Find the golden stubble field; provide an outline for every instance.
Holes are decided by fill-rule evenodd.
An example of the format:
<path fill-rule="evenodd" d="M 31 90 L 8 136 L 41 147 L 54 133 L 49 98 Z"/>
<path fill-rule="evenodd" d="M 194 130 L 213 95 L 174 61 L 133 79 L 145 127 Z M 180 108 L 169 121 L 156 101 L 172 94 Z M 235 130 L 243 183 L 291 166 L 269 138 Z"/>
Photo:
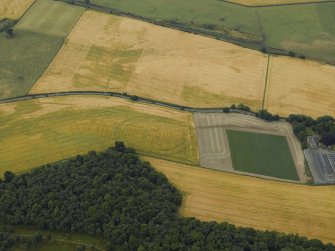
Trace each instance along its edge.
<path fill-rule="evenodd" d="M 33 88 L 31 93 L 40 93 L 73 90 L 93 90 L 126 92 L 141 96 L 184 105 L 204 107 L 222 106 L 234 103 L 243 103 L 250 106 L 254 109 L 259 109 L 262 101 L 267 60 L 267 56 L 261 53 L 216 40 L 162 27 L 131 19 L 90 11 L 86 11 L 69 36 L 61 50 L 45 73 Z"/>
<path fill-rule="evenodd" d="M 335 116 L 335 67 L 330 65 L 324 65 L 316 62 L 285 57 L 271 56 L 267 87 L 265 98 L 265 108 L 274 113 L 280 114 L 282 116 L 287 116 L 290 114 L 303 114 L 315 117 L 319 117 L 325 115 Z"/>
<path fill-rule="evenodd" d="M 0 20 L 3 18 L 7 18 L 16 19 L 20 18 L 22 15 L 27 9 L 35 0 L 1 0 L 0 5 Z"/>
<path fill-rule="evenodd" d="M 116 98 L 87 96 L 72 96 L 70 97 L 51 97 L 44 99 L 32 100 L 0 105 L 0 177 L 7 169 L 16 172 L 23 172 L 40 165 L 64 159 L 93 150 L 100 151 L 114 145 L 114 141 L 123 141 L 130 147 L 134 147 L 141 154 L 187 163 L 198 164 L 198 153 L 195 135 L 195 130 L 192 115 L 185 112 L 179 112 L 169 109 L 135 103 Z"/>
<path fill-rule="evenodd" d="M 293 184 L 250 177 L 227 173 L 169 162 L 167 161 L 150 158 L 144 158 L 150 162 L 155 169 L 165 174 L 170 181 L 183 192 L 184 200 L 180 213 L 185 216 L 195 217 L 205 221 L 210 221 L 215 220 L 221 222 L 226 221 L 239 226 L 252 227 L 262 230 L 274 230 L 287 233 L 295 233 L 312 238 L 318 238 L 325 242 L 331 242 L 335 243 L 335 216 L 334 212 L 335 208 L 335 186 L 330 186 L 316 187 L 312 186 Z"/>

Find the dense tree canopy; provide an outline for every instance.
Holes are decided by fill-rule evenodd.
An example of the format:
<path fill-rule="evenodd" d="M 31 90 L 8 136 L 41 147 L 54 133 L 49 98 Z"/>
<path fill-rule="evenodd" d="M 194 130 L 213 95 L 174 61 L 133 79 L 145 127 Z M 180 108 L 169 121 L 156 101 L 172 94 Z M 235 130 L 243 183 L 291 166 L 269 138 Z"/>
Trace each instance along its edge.
<path fill-rule="evenodd" d="M 115 146 L 102 153 L 92 151 L 85 155 L 79 155 L 71 159 L 38 168 L 29 173 L 15 176 L 11 173 L 6 173 L 6 179 L 0 183 L 0 223 L 11 225 L 34 225 L 44 229 L 55 230 L 103 235 L 107 241 L 107 245 L 110 250 L 185 250 L 253 250 L 326 250 L 330 251 L 335 249 L 332 244 L 324 245 L 321 241 L 312 240 L 294 235 L 288 235 L 266 231 L 257 231 L 251 228 L 242 228 L 226 223 L 202 222 L 193 218 L 180 217 L 177 212 L 182 200 L 181 193 L 169 183 L 164 175 L 155 171 L 148 162 L 141 162 L 134 150 L 124 146 L 122 142 L 117 142 Z"/>
<path fill-rule="evenodd" d="M 293 131 L 302 144 L 303 148 L 307 148 L 307 137 L 308 135 L 306 131 L 308 128 L 314 132 L 322 137 L 324 144 L 329 145 L 334 144 L 332 137 L 335 133 L 335 119 L 330 116 L 322 116 L 315 120 L 309 116 L 301 115 L 290 115 L 286 120 L 291 123 L 293 127 Z"/>

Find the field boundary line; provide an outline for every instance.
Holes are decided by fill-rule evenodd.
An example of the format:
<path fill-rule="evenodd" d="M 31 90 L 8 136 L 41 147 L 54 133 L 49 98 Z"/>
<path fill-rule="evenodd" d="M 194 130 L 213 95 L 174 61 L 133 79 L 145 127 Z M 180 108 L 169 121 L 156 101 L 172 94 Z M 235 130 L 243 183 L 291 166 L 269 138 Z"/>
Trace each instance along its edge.
<path fill-rule="evenodd" d="M 270 176 L 263 175 L 233 170 L 222 170 L 211 168 L 203 167 L 199 165 L 187 164 L 179 162 L 174 160 L 170 160 L 159 157 L 160 158 L 149 156 L 151 155 L 144 155 L 140 153 L 139 154 L 139 155 L 145 157 L 143 158 L 155 159 L 174 163 L 189 166 L 195 168 L 199 168 L 207 170 L 214 172 L 217 172 L 230 174 L 247 177 L 255 178 L 268 181 L 272 181 L 276 182 L 300 185 L 305 186 L 314 187 L 320 185 L 311 185 L 307 183 L 304 183 L 300 181 L 296 181 L 287 179 L 283 179 Z M 151 167 L 155 168 L 154 166 Z"/>
<path fill-rule="evenodd" d="M 190 112 L 197 112 L 218 113 L 222 113 L 224 107 L 208 108 L 204 108 L 184 106 L 176 104 L 151 99 L 123 93 L 115 92 L 88 91 L 70 91 L 66 92 L 47 93 L 35 94 L 29 94 L 22 96 L 5 99 L 0 100 L 0 104 L 11 103 L 35 99 L 39 99 L 51 97 L 66 96 L 101 96 L 121 98 L 135 102 L 145 103 L 173 109 L 181 111 Z M 252 112 L 239 111 L 235 109 L 230 109 L 230 112 L 236 113 L 240 113 L 251 116 L 255 116 Z"/>
<path fill-rule="evenodd" d="M 264 110 L 265 101 L 265 97 L 267 92 L 268 78 L 269 72 L 269 68 L 270 64 L 271 56 L 272 55 L 268 54 L 268 58 L 267 62 L 266 73 L 264 87 L 263 96 L 262 105 L 261 109 Z"/>

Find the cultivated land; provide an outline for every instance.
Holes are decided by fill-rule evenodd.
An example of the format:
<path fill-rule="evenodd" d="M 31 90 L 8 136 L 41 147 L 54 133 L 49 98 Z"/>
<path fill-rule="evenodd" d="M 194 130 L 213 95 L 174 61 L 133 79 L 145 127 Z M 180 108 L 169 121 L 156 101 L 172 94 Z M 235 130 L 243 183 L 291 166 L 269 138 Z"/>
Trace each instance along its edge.
<path fill-rule="evenodd" d="M 287 137 L 282 136 L 247 132 L 228 130 L 227 133 L 234 170 L 235 169 L 239 171 L 254 173 L 262 175 L 275 177 L 283 179 L 295 180 L 299 181 L 299 179 L 291 154 L 286 138 Z"/>
<path fill-rule="evenodd" d="M 79 7 L 60 2 L 55 1 L 51 0 L 37 0 L 34 4 L 14 28 L 28 30 L 35 32 L 46 34 L 54 36 L 59 36 L 66 37 L 70 31 L 84 11 L 84 8 Z"/>
<path fill-rule="evenodd" d="M 52 59 L 57 53 L 63 42 L 63 38 L 22 30 L 15 30 L 15 34 L 13 38 L 8 38 L 4 32 L 0 34 L 0 53 L 1 57 L 0 64 L 0 99 L 1 99 L 24 95 L 29 91 L 31 87 L 38 79 L 42 73 L 46 70 Z"/>
<path fill-rule="evenodd" d="M 266 44 L 270 46 L 300 53 L 316 59 L 322 59 L 325 61 L 335 63 L 335 2 L 329 3 L 319 3 L 302 5 L 282 6 L 273 6 L 265 8 L 256 8 L 255 15 L 259 16 L 262 24 L 262 31 L 265 36 Z"/>
<path fill-rule="evenodd" d="M 142 22 L 120 17 L 88 11 L 82 17 L 68 38 L 61 50 L 47 70 L 32 89 L 31 93 L 41 93 L 74 90 L 93 90 L 126 92 L 132 94 L 178 104 L 197 107 L 219 107 L 241 102 L 256 110 L 260 109 L 263 99 L 265 76 L 267 60 L 263 54 L 226 43 L 157 26 Z M 315 117 L 325 114 L 335 115 L 335 104 L 333 100 L 335 89 L 333 84 L 335 77 L 335 67 L 314 62 L 286 57 L 271 56 L 267 87 L 265 98 L 265 108 L 272 112 L 284 116 L 294 113 L 301 113 Z"/>
<path fill-rule="evenodd" d="M 214 30 L 221 34 L 227 34 L 234 37 L 252 40 L 256 40 L 264 44 L 265 47 L 274 47 L 301 53 L 311 57 L 335 63 L 335 14 L 335 2 L 325 3 L 313 3 L 302 5 L 272 6 L 266 7 L 255 7 L 253 8 L 235 5 L 231 3 L 217 0 L 186 0 L 182 1 L 176 0 L 145 0 L 141 1 L 125 0 L 91 0 L 91 2 L 102 6 L 105 6 L 128 13 L 134 14 L 155 20 L 160 20 L 168 23 L 172 20 L 181 23 L 185 26 L 199 27 L 203 28 L 210 27 L 211 33 L 213 28 L 207 24 L 215 25 Z"/>
<path fill-rule="evenodd" d="M 3 18 L 17 19 L 21 17 L 21 16 L 26 10 L 34 1 L 35 0 L 1 0 L 0 9 L 0 20 Z"/>
<path fill-rule="evenodd" d="M 327 1 L 328 2 L 330 0 L 223 0 L 225 1 L 233 3 L 236 3 L 249 6 L 257 6 L 272 5 L 291 4 L 304 3 L 323 2 Z"/>
<path fill-rule="evenodd" d="M 255 109 L 260 109 L 262 100 L 267 57 L 261 53 L 211 39 L 153 25 L 147 23 L 126 18 L 88 11 L 82 17 L 71 33 L 62 49 L 46 72 L 32 89 L 31 93 L 38 93 L 74 90 L 90 90 L 117 91 L 184 105 L 204 107 L 215 106 L 219 107 L 233 103 L 243 102 Z"/>
<path fill-rule="evenodd" d="M 80 153 L 85 153 L 91 149 L 102 150 L 112 145 L 116 140 L 121 140 L 131 147 L 135 147 L 139 153 L 186 163 L 197 163 L 197 146 L 195 138 L 195 131 L 191 114 L 152 106 L 138 104 L 114 98 L 109 98 L 81 96 L 83 97 L 60 97 L 26 101 L 0 105 L 0 173 L 9 170 L 16 172 L 23 172 L 37 166 L 73 156 Z"/>
<path fill-rule="evenodd" d="M 335 66 L 325 65 L 314 62 L 304 60 L 294 59 L 286 57 L 271 57 L 270 64 L 267 87 L 265 98 L 265 108 L 272 112 L 285 116 L 292 114 L 304 114 L 312 116 L 316 118 L 323 115 L 328 115 L 335 116 Z"/>
<path fill-rule="evenodd" d="M 290 124 L 286 122 L 266 122 L 260 119 L 250 116 L 239 114 L 213 113 L 209 114 L 201 113 L 194 113 L 194 119 L 196 127 L 200 158 L 200 166 L 223 171 L 234 172 L 267 178 L 277 178 L 293 180 L 299 180 L 307 183 L 308 179 L 305 172 L 304 157 L 300 143 L 294 135 Z M 259 134 L 254 143 L 250 141 L 239 143 L 239 139 L 234 139 L 232 142 L 228 140 L 229 131 L 239 131 L 238 134 L 245 132 L 249 135 Z M 243 159 L 242 151 L 257 151 L 255 158 L 249 159 Z M 286 163 L 287 170 L 284 172 L 277 172 L 276 168 L 282 168 L 279 163 Z M 238 160 L 250 162 L 242 168 Z M 274 146 L 268 146 L 269 138 L 274 137 L 273 142 Z M 279 142 L 283 144 L 276 145 L 278 140 L 275 136 L 283 137 Z M 245 158 L 250 157 L 251 152 L 244 152 Z M 263 143 L 267 143 L 267 149 L 264 149 Z M 247 145 L 251 148 L 244 149 Z M 281 152 L 273 154 L 277 150 Z M 286 150 L 280 148 L 285 146 Z M 265 157 L 263 151 L 267 152 Z M 297 171 L 299 178 L 295 175 Z M 270 161 L 272 165 L 267 165 Z M 255 145 L 251 147 L 250 143 Z M 275 162 L 273 166 L 272 162 Z"/>
<path fill-rule="evenodd" d="M 82 13 L 84 9 L 80 7 L 76 7 L 59 2 L 48 0 L 37 0 L 14 28 L 14 36 L 10 38 L 4 32 L 0 34 L 0 53 L 1 57 L 0 64 L 0 99 L 8 98 L 27 94 L 32 86 L 46 69 L 63 44 L 63 37 L 67 35 L 70 30 Z"/>
<path fill-rule="evenodd" d="M 181 209 L 181 214 L 185 216 L 193 216 L 206 221 L 226 221 L 241 226 L 253 227 L 257 229 L 268 230 L 275 230 L 288 233 L 296 233 L 313 238 L 317 238 L 327 242 L 331 242 L 335 243 L 335 217 L 334 213 L 335 203 L 334 199 L 335 193 L 335 187 L 317 187 L 266 180 L 226 173 L 154 159 L 150 158 L 146 158 L 157 170 L 165 174 L 172 183 L 183 191 L 184 201 L 183 205 Z"/>

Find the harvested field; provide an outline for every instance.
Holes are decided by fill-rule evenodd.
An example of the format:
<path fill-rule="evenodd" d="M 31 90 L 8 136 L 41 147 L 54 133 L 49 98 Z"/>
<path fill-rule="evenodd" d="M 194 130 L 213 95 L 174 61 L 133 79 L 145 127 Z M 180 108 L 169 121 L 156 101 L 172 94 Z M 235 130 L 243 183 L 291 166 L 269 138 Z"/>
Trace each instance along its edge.
<path fill-rule="evenodd" d="M 235 170 L 252 173 L 284 179 L 300 181 L 299 179 L 291 153 L 285 136 L 273 135 L 229 130 L 228 130 L 227 129 L 227 134 L 232 158 L 233 166 Z"/>
<path fill-rule="evenodd" d="M 192 117 L 189 113 L 179 112 L 169 109 L 135 103 L 114 98 L 104 97 L 75 96 L 77 97 L 59 97 L 25 101 L 0 105 L 0 173 L 9 170 L 16 172 L 22 172 L 37 166 L 67 158 L 94 149 L 99 151 L 114 145 L 114 141 L 121 140 L 131 147 L 135 147 L 139 153 L 186 163 L 192 163 L 197 164 L 197 146 L 195 138 L 195 131 Z"/>
<path fill-rule="evenodd" d="M 84 11 L 84 8 L 75 6 L 68 4 L 51 0 L 37 0 L 27 13 L 26 13 L 15 27 L 17 29 L 22 29 L 45 34 L 55 36 L 59 36 L 66 37 L 70 31 L 80 17 Z"/>
<path fill-rule="evenodd" d="M 304 156 L 300 144 L 294 135 L 290 124 L 285 122 L 275 122 L 269 123 L 254 117 L 240 114 L 213 113 L 209 114 L 199 113 L 195 113 L 194 118 L 197 134 L 200 156 L 200 162 L 201 166 L 222 171 L 236 172 L 244 174 L 268 178 L 275 178 L 292 180 L 299 180 L 306 183 L 308 180 L 305 170 L 304 163 Z M 243 169 L 237 161 L 240 155 L 243 151 L 243 145 L 239 146 L 238 141 L 232 142 L 229 140 L 229 132 L 230 130 L 253 134 L 254 133 L 263 134 L 260 138 L 268 136 L 282 136 L 286 138 L 290 150 L 283 155 L 291 154 L 294 163 L 287 163 L 289 167 L 288 176 L 287 176 L 275 169 L 279 168 L 281 162 L 289 161 L 285 157 L 281 156 L 280 160 L 276 160 L 276 154 L 272 153 L 275 164 L 271 165 L 271 158 L 265 163 L 258 163 L 247 165 Z M 255 148 L 251 150 L 256 150 L 258 144 L 261 149 L 264 142 L 255 142 Z M 253 160 L 257 162 L 259 158 L 264 158 L 257 154 Z M 266 150 L 271 152 L 274 148 Z M 257 169 L 262 168 L 262 173 Z M 257 166 L 260 164 L 264 167 Z M 295 175 L 298 173 L 299 178 Z M 267 155 L 264 160 L 269 157 Z"/>
<path fill-rule="evenodd" d="M 287 4 L 306 3 L 313 3 L 329 1 L 330 0 L 223 0 L 225 1 L 233 3 L 236 3 L 249 6 L 256 6 L 275 5 Z"/>
<path fill-rule="evenodd" d="M 159 171 L 165 174 L 171 182 L 183 192 L 184 200 L 180 213 L 185 216 L 194 217 L 207 221 L 226 221 L 240 226 L 251 227 L 263 230 L 274 230 L 289 233 L 295 233 L 312 238 L 317 238 L 327 242 L 335 243 L 335 217 L 334 213 L 335 207 L 335 187 L 317 187 L 280 182 L 260 179 L 206 169 L 150 158 L 145 158 Z"/>
<path fill-rule="evenodd" d="M 3 99 L 27 94 L 32 86 L 46 69 L 62 45 L 63 39 L 60 37 L 53 36 L 21 30 L 15 30 L 15 36 L 9 39 L 4 32 L 0 34 L 0 53 L 1 57 L 0 64 L 0 99 Z"/>
<path fill-rule="evenodd" d="M 294 59 L 286 57 L 272 57 L 269 72 L 266 96 L 265 97 L 265 108 L 271 112 L 286 116 L 290 114 L 302 114 L 309 115 L 315 118 L 325 115 L 335 116 L 335 66 L 325 65 L 314 62 L 304 60 Z"/>
<path fill-rule="evenodd" d="M 157 26 L 143 22 L 121 17 L 94 12 L 87 10 L 71 33 L 63 47 L 44 75 L 39 80 L 30 93 L 40 93 L 73 90 L 93 90 L 125 92 L 136 95 L 184 105 L 204 107 L 223 106 L 234 103 L 243 103 L 255 109 L 260 109 L 262 100 L 267 58 L 261 53 L 211 39 Z"/>
<path fill-rule="evenodd" d="M 0 9 L 0 20 L 4 18 L 17 19 L 19 19 L 21 16 L 27 9 L 35 0 L 1 0 Z"/>

